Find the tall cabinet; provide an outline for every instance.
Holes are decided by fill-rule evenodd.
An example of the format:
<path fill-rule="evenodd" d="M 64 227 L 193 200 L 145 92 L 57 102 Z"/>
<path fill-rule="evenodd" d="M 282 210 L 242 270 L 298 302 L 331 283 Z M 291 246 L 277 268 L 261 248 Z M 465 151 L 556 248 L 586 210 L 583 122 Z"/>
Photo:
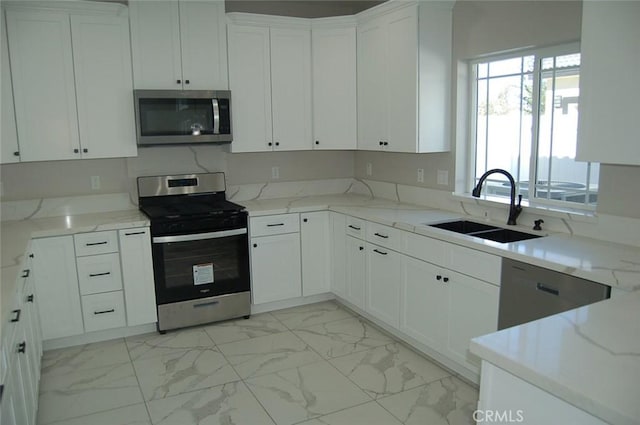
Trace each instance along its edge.
<path fill-rule="evenodd" d="M 312 134 L 311 99 L 311 30 L 308 20 L 293 18 L 279 18 L 233 13 L 228 14 L 229 84 L 233 94 L 232 111 L 234 138 L 231 148 L 233 152 L 310 150 Z"/>
<path fill-rule="evenodd" d="M 358 15 L 357 77 L 358 93 L 358 149 L 416 153 L 449 151 L 452 14 L 452 5 L 445 2 L 389 2 L 368 10 Z"/>
<path fill-rule="evenodd" d="M 127 9 L 123 5 L 76 2 L 70 2 L 61 7 L 42 6 L 40 2 L 6 2 L 7 29 L 20 161 L 31 161 L 135 156 L 137 152 L 133 114 L 131 60 Z"/>

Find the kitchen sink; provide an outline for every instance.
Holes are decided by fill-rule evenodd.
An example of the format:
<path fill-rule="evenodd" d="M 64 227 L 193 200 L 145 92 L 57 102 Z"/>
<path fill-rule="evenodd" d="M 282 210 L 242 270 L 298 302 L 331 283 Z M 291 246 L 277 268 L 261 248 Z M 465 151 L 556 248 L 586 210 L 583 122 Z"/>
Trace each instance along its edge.
<path fill-rule="evenodd" d="M 476 237 L 502 243 L 514 242 L 537 238 L 545 236 L 541 234 L 532 234 L 515 230 L 464 220 L 453 221 L 435 224 L 431 224 L 428 226 Z"/>

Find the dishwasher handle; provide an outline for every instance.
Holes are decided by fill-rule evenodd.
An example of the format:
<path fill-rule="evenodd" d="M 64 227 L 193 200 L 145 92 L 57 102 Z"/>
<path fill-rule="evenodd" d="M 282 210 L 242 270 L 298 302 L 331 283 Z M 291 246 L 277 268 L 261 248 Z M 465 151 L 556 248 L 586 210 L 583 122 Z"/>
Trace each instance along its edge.
<path fill-rule="evenodd" d="M 559 290 L 546 286 L 543 284 L 538 282 L 536 286 L 536 289 L 556 296 L 559 296 L 560 294 Z"/>

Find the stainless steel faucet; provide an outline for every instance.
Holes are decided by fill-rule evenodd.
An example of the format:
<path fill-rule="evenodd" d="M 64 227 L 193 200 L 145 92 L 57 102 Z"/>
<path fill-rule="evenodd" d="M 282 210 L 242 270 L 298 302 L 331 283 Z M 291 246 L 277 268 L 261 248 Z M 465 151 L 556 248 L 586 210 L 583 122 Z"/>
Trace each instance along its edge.
<path fill-rule="evenodd" d="M 487 177 L 492 174 L 497 173 L 505 175 L 508 179 L 511 185 L 510 196 L 510 206 L 507 224 L 510 225 L 516 225 L 516 219 L 522 211 L 521 203 L 522 195 L 518 195 L 518 205 L 515 204 L 515 195 L 516 185 L 513 176 L 505 170 L 501 169 L 491 169 L 483 174 L 480 178 L 477 184 L 472 191 L 472 196 L 479 198 L 482 186 Z"/>

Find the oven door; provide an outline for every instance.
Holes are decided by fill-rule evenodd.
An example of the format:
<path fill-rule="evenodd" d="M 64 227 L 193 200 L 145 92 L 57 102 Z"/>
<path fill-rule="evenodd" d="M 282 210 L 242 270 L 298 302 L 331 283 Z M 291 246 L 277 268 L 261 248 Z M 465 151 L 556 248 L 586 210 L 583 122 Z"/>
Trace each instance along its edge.
<path fill-rule="evenodd" d="M 246 228 L 204 233 L 153 237 L 153 257 L 157 303 L 161 304 L 239 292 L 250 290 L 250 278 L 248 236 Z"/>

